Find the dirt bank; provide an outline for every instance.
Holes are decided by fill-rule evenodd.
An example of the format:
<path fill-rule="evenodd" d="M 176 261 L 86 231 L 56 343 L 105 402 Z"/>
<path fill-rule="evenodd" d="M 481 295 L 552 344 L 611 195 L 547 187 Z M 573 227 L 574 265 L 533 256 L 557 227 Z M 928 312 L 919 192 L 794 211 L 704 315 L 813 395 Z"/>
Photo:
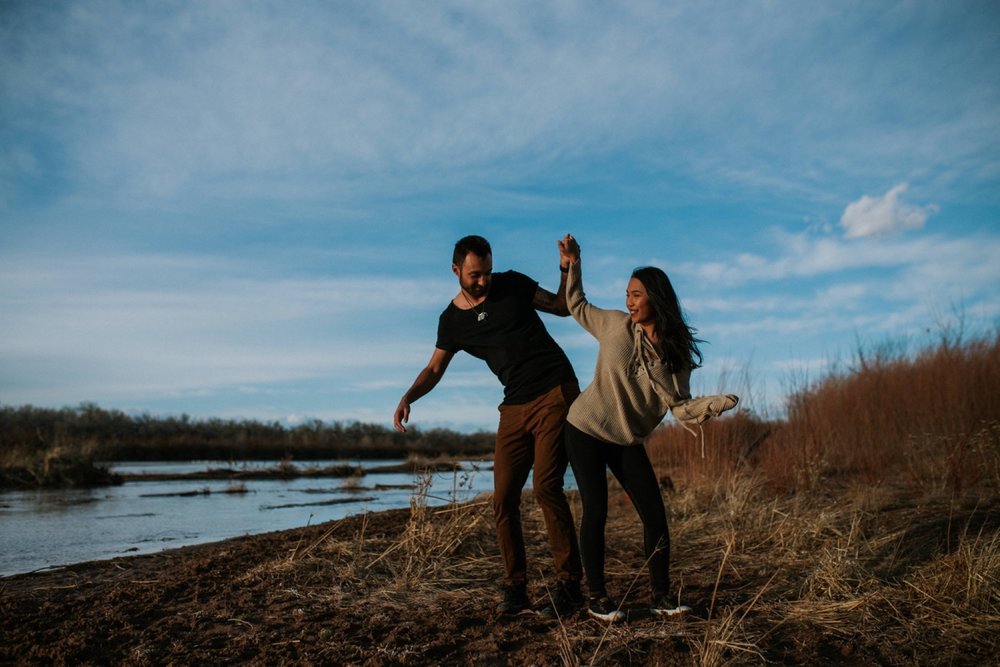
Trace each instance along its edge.
<path fill-rule="evenodd" d="M 433 510 L 416 503 L 413 509 L 358 516 L 316 526 L 0 579 L 0 661 L 6 664 L 170 664 L 545 665 L 586 663 L 616 665 L 758 664 L 762 661 L 801 664 L 993 664 L 1000 645 L 997 551 L 999 520 L 997 496 L 983 493 L 958 500 L 909 496 L 905 491 L 849 489 L 833 494 L 764 499 L 749 486 L 671 495 L 674 576 L 684 602 L 695 609 L 684 620 L 660 621 L 647 614 L 639 524 L 624 494 L 614 491 L 608 534 L 608 573 L 613 593 L 620 598 L 635 584 L 626 602 L 629 620 L 610 628 L 580 613 L 559 623 L 531 615 L 499 620 L 494 614 L 500 568 L 487 501 Z M 529 496 L 523 503 L 530 564 L 537 571 L 551 571 L 539 512 Z M 550 579 L 538 576 L 531 587 L 540 600 Z M 984 580 L 979 590 L 969 590 L 969 574 Z"/>

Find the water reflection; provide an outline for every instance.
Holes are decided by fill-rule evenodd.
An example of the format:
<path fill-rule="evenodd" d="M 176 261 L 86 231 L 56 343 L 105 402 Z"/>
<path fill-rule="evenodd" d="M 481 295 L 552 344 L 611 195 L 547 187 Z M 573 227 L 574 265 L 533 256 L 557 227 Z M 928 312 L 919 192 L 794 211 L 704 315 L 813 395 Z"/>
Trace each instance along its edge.
<path fill-rule="evenodd" d="M 97 503 L 111 496 L 105 488 L 96 489 L 37 489 L 12 491 L 0 494 L 0 518 L 8 511 L 16 511 L 21 508 L 27 508 L 33 512 L 42 514 L 64 512 L 78 506 Z"/>

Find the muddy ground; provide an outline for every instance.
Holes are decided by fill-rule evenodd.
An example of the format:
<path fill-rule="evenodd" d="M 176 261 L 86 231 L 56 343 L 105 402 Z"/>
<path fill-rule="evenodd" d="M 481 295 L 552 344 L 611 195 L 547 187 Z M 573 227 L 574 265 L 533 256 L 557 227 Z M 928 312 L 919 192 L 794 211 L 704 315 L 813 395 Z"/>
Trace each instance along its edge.
<path fill-rule="evenodd" d="M 852 490 L 824 497 L 763 500 L 732 490 L 700 495 L 666 494 L 672 517 L 674 575 L 682 601 L 694 609 L 685 619 L 663 621 L 649 616 L 638 520 L 622 493 L 613 494 L 608 535 L 608 576 L 613 595 L 626 598 L 627 622 L 609 627 L 580 613 L 556 623 L 532 614 L 498 619 L 500 565 L 486 498 L 462 506 L 431 509 L 417 502 L 414 508 L 349 518 L 322 525 L 0 579 L 0 660 L 5 664 L 106 664 L 543 665 L 576 664 L 642 665 L 739 664 L 997 664 L 1000 597 L 990 590 L 935 613 L 927 596 L 940 568 L 959 568 L 950 562 L 974 538 L 988 557 L 1000 526 L 997 497 L 979 495 L 957 500 Z M 535 599 L 543 600 L 551 569 L 539 511 L 529 495 L 523 504 Z M 996 564 L 980 565 L 977 576 L 996 577 Z"/>

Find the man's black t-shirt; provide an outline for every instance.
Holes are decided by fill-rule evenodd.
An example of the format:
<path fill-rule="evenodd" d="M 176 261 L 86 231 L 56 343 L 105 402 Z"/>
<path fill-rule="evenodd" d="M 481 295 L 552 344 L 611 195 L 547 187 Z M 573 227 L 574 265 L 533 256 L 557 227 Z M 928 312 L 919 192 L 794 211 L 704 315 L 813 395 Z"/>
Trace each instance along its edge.
<path fill-rule="evenodd" d="M 474 309 L 463 310 L 450 303 L 440 316 L 436 347 L 452 353 L 463 350 L 485 361 L 504 386 L 504 404 L 522 404 L 537 398 L 558 385 L 577 380 L 571 365 L 565 354 L 548 333 L 533 305 L 533 300 L 538 284 L 529 277 L 514 271 L 493 274 L 492 283 L 486 300 Z M 487 313 L 486 319 L 478 320 L 478 313 Z"/>

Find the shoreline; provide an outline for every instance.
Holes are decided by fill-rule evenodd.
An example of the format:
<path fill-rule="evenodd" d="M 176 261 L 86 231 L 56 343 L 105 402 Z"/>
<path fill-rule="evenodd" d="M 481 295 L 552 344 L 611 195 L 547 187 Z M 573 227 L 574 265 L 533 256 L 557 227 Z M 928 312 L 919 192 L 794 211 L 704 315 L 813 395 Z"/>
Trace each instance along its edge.
<path fill-rule="evenodd" d="M 291 465 L 257 469 L 235 468 L 207 468 L 206 470 L 187 473 L 117 473 L 124 482 L 221 480 L 251 480 L 274 479 L 362 477 L 372 475 L 400 473 L 445 472 L 462 469 L 463 460 L 407 462 L 377 466 L 367 468 L 349 464 L 334 465 L 321 467 Z"/>
<path fill-rule="evenodd" d="M 350 515 L 409 507 L 414 494 L 434 493 L 428 502 L 437 505 L 455 499 L 461 501 L 489 488 L 491 461 L 484 465 L 477 461 L 409 461 L 405 462 L 365 462 L 365 467 L 312 465 L 298 469 L 203 467 L 205 463 L 149 469 L 129 467 L 125 483 L 111 487 L 0 493 L 0 511 L 9 516 L 6 535 L 0 538 L 0 576 L 6 577 L 72 565 L 96 559 L 104 560 L 279 530 L 297 528 Z M 453 471 L 461 480 L 477 479 L 475 490 L 471 484 L 456 489 L 452 482 Z"/>
<path fill-rule="evenodd" d="M 664 491 L 671 514 L 672 570 L 680 600 L 694 609 L 682 618 L 662 620 L 648 614 L 640 525 L 624 492 L 612 486 L 609 502 L 607 567 L 609 592 L 623 601 L 628 620 L 610 626 L 578 613 L 554 623 L 531 613 L 508 618 L 496 617 L 501 569 L 488 498 L 430 508 L 417 499 L 410 508 L 365 513 L 319 524 L 0 578 L 0 663 L 275 664 L 423 665 L 428 664 L 549 665 L 572 661 L 613 665 L 691 665 L 713 655 L 733 664 L 892 664 L 937 661 L 960 665 L 983 664 L 1000 649 L 1000 626 L 995 589 L 963 599 L 966 581 L 996 581 L 994 545 L 1000 537 L 1000 497 L 994 487 L 968 491 L 961 497 L 913 492 L 903 485 L 874 488 L 854 485 L 779 498 L 754 495 L 746 485 L 725 490 Z M 533 601 L 543 602 L 553 582 L 543 517 L 530 493 L 523 494 L 522 510 Z M 579 497 L 570 491 L 571 508 L 579 518 Z M 921 590 L 937 596 L 933 614 Z M 947 588 L 960 579 L 962 590 Z"/>
<path fill-rule="evenodd" d="M 479 461 L 492 467 L 492 458 L 448 458 L 435 459 L 413 459 L 394 464 L 376 465 L 368 467 L 346 463 L 319 467 L 306 464 L 280 464 L 266 468 L 211 467 L 212 462 L 206 461 L 206 470 L 181 473 L 115 473 L 112 468 L 118 461 L 64 464 L 40 475 L 25 467 L 10 467 L 0 470 L 0 493 L 38 489 L 56 490 L 78 488 L 97 488 L 139 482 L 168 481 L 245 480 L 361 477 L 372 474 L 439 472 L 460 471 L 464 463 Z M 367 461 L 380 461 L 384 459 L 367 459 Z"/>

